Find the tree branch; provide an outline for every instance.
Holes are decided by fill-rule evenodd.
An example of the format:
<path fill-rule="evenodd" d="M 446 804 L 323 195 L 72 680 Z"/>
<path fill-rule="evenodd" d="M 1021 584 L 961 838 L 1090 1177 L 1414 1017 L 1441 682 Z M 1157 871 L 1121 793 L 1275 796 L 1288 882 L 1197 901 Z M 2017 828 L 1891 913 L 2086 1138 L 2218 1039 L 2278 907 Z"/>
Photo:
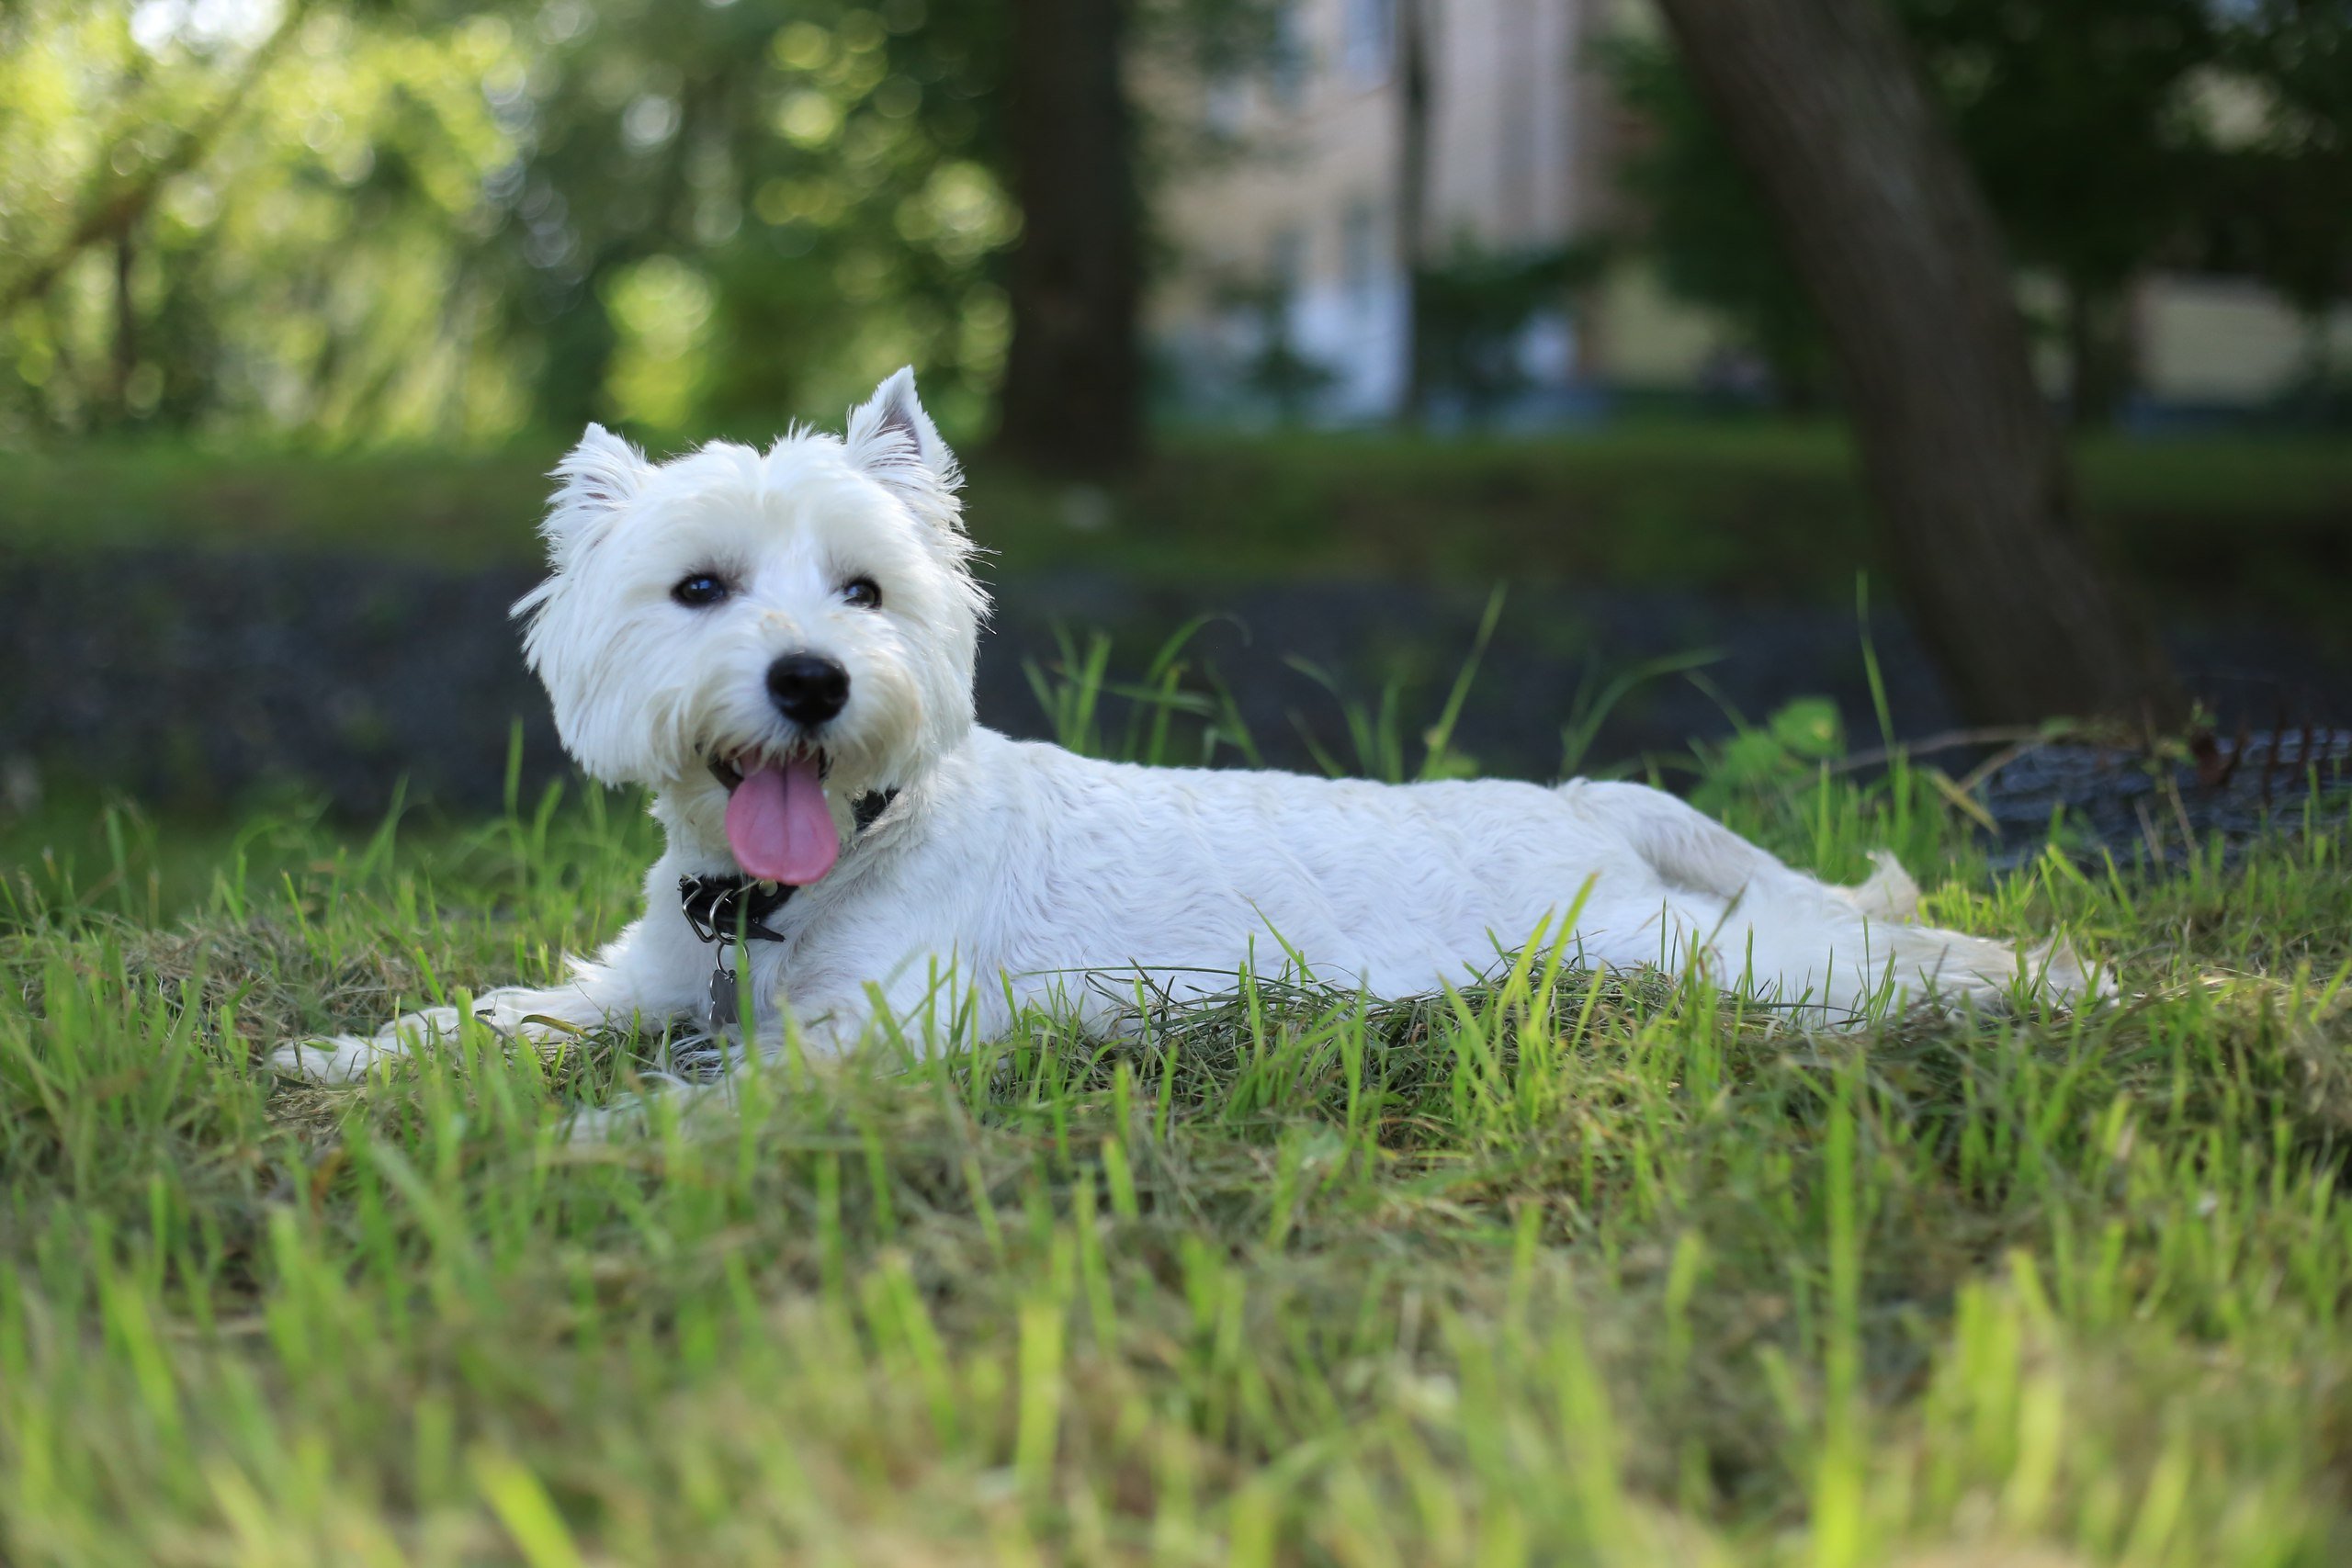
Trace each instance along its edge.
<path fill-rule="evenodd" d="M 120 240 L 152 207 L 165 182 L 198 164 L 238 110 L 310 7 L 311 0 L 290 0 L 272 33 L 252 51 L 235 82 L 202 119 L 183 132 L 172 148 L 136 175 L 92 200 L 65 237 L 0 291 L 0 317 L 45 294 L 78 256 L 93 246 Z M 113 147 L 101 161 L 101 169 L 112 167 Z"/>

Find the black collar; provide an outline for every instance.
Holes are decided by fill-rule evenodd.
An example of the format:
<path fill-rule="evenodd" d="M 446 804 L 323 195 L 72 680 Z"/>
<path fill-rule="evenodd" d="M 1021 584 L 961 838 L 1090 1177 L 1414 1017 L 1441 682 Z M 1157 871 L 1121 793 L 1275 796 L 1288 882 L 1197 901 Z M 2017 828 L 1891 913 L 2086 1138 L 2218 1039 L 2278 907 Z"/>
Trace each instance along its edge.
<path fill-rule="evenodd" d="M 683 875 L 678 883 L 684 919 L 702 942 L 750 940 L 782 941 L 782 935 L 763 923 L 794 896 L 796 886 L 755 881 L 738 875 Z M 854 832 L 863 835 L 899 796 L 898 789 L 868 793 L 853 804 Z"/>

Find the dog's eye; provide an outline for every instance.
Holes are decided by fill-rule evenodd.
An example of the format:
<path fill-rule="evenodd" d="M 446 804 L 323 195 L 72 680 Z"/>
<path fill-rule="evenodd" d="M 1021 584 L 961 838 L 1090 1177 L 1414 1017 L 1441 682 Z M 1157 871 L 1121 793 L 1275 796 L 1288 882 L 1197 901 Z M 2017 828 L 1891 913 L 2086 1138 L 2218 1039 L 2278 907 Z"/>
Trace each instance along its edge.
<path fill-rule="evenodd" d="M 685 576 L 672 588 L 671 595 L 677 604 L 691 607 L 705 607 L 718 604 L 728 598 L 730 589 L 723 579 L 712 573 L 698 572 Z"/>
<path fill-rule="evenodd" d="M 844 585 L 842 591 L 844 601 L 854 608 L 877 609 L 881 603 L 881 592 L 877 584 L 869 578 L 861 577 L 853 580 Z"/>

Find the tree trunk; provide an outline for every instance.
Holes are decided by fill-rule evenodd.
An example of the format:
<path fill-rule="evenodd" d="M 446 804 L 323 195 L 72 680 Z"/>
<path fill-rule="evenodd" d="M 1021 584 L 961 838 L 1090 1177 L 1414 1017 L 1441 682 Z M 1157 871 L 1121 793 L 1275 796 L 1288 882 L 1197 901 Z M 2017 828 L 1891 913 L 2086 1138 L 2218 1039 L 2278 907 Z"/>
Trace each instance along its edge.
<path fill-rule="evenodd" d="M 1140 220 L 1129 114 L 1120 71 L 1125 0 L 1015 0 L 1006 108 L 1013 183 L 1024 226 L 1011 264 L 1012 337 L 1001 398 L 1000 449 L 1036 469 L 1075 477 L 1106 477 L 1133 466 L 1142 450 L 1142 380 L 1138 312 L 1141 265 Z"/>
<path fill-rule="evenodd" d="M 2059 428 L 2034 381 L 2006 259 L 1987 205 L 1929 100 L 1890 10 L 1879 0 L 1660 0 L 1693 82 L 1758 182 L 1832 341 L 1880 525 L 1917 624 L 1969 718 L 1995 724 L 2065 716 L 2171 727 L 2187 716 L 2186 700 L 2161 649 L 2118 581 L 2099 563 L 2078 514 Z"/>
<path fill-rule="evenodd" d="M 1396 47 L 1399 107 L 1396 218 L 1398 275 L 1406 295 L 1403 315 L 1404 359 L 1399 413 L 1405 423 L 1419 426 L 1427 417 L 1431 367 L 1425 318 L 1424 276 L 1427 263 L 1430 113 L 1430 38 L 1429 0 L 1397 0 Z"/>
<path fill-rule="evenodd" d="M 128 425 L 133 418 L 131 390 L 139 356 L 137 335 L 138 321 L 133 279 L 137 252 L 132 231 L 128 228 L 116 236 L 113 272 L 113 311 L 111 400 L 116 423 Z"/>

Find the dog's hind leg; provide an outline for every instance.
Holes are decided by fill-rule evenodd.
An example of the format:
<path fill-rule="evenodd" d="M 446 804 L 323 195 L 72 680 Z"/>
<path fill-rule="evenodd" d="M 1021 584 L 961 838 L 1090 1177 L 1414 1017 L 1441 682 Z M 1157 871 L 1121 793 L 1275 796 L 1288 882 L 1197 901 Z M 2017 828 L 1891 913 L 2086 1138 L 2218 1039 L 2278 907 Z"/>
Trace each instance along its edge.
<path fill-rule="evenodd" d="M 1643 784 L 1574 779 L 1559 786 L 1558 793 L 1573 810 L 1619 837 L 1669 888 L 1724 900 L 1738 897 L 1758 880 L 1804 875 L 1672 795 Z"/>
<path fill-rule="evenodd" d="M 1880 849 L 1867 852 L 1875 870 L 1863 883 L 1850 887 L 1826 885 L 1832 894 L 1851 905 L 1857 911 L 1873 920 L 1907 922 L 1916 919 L 1922 891 L 1891 852 Z"/>
<path fill-rule="evenodd" d="M 1577 812 L 1620 837 L 1670 890 L 1719 902 L 1724 915 L 1708 939 L 1728 977 L 1779 989 L 1782 1000 L 1858 1014 L 1883 989 L 1900 998 L 1926 992 L 1995 1000 L 2021 981 L 2064 1001 L 2100 994 L 2105 978 L 2054 939 L 2026 952 L 2001 941 L 1915 924 L 1920 890 L 1890 853 L 1875 852 L 1873 875 L 1856 887 L 1833 886 L 1795 869 L 1675 797 L 1639 784 L 1574 780 L 1559 792 Z"/>
<path fill-rule="evenodd" d="M 1758 886 L 1782 884 L 1820 889 L 1873 921 L 1908 921 L 1915 919 L 1921 890 L 1891 852 L 1877 849 L 1869 853 L 1875 871 L 1863 883 L 1850 887 L 1829 885 L 1793 868 L 1675 796 L 1638 784 L 1577 780 L 1560 786 L 1560 793 L 1577 811 L 1617 832 L 1669 887 L 1724 900 L 1739 898 Z"/>

